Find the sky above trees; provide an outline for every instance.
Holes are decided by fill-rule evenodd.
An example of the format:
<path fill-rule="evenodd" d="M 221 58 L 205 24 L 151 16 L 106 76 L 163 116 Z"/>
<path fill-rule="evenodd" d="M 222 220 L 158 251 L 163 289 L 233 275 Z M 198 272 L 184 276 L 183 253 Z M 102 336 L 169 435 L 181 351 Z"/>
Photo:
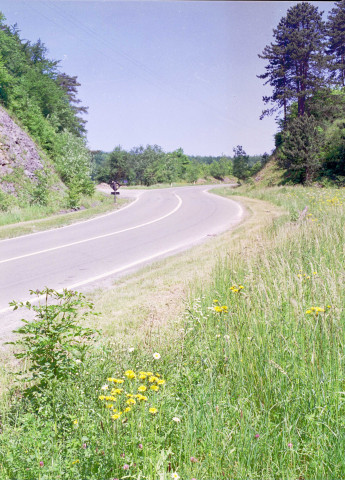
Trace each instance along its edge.
<path fill-rule="evenodd" d="M 263 74 L 265 62 L 257 56 L 273 40 L 272 32 L 287 9 L 299 2 L 185 1 L 172 2 L 158 1 L 100 1 L 2 0 L 0 8 L 9 24 L 17 23 L 23 37 L 35 42 L 40 37 L 48 49 L 50 58 L 61 60 L 61 71 L 77 76 L 81 85 L 78 96 L 89 109 L 87 117 L 88 142 L 91 149 L 112 150 L 116 144 L 128 149 L 136 145 L 158 144 L 167 152 L 181 147 L 188 155 L 232 155 L 233 146 L 240 145 L 250 154 L 270 152 L 274 146 L 273 136 L 276 130 L 274 118 L 259 119 L 264 106 L 262 96 L 271 94 L 269 86 L 264 87 L 256 75 Z M 335 2 L 309 2 L 327 14 Z"/>

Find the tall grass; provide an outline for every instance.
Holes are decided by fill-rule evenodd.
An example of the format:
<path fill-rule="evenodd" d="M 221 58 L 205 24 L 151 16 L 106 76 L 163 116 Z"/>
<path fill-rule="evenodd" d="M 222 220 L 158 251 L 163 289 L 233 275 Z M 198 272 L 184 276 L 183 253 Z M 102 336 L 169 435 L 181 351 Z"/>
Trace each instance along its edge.
<path fill-rule="evenodd" d="M 284 188 L 245 192 L 247 196 L 268 200 L 284 207 L 288 214 L 275 220 L 269 227 L 235 245 L 230 245 L 226 259 L 215 266 L 213 285 L 197 292 L 187 308 L 179 329 L 163 340 L 158 330 L 139 348 L 134 345 L 120 345 L 114 338 L 110 347 L 99 346 L 91 358 L 81 366 L 78 375 L 59 387 L 54 404 L 59 406 L 58 437 L 54 436 L 49 390 L 30 402 L 18 392 L 3 410 L 0 444 L 0 479 L 60 478 L 67 479 L 204 479 L 306 479 L 345 478 L 345 382 L 344 248 L 345 244 L 344 219 L 344 191 Z M 133 394 L 142 383 L 148 388 L 147 401 L 137 403 L 130 412 L 124 412 L 125 393 Z M 140 371 L 150 371 L 166 381 L 157 391 L 151 390 L 149 377 L 140 380 Z M 124 391 L 113 395 L 115 400 L 101 398 L 114 387 L 112 377 L 122 379 Z M 132 369 L 137 377 L 131 378 L 123 373 Z M 300 212 L 308 205 L 308 214 L 300 219 Z M 115 408 L 123 413 L 113 419 Z M 157 408 L 157 413 L 149 413 L 152 407 Z"/>

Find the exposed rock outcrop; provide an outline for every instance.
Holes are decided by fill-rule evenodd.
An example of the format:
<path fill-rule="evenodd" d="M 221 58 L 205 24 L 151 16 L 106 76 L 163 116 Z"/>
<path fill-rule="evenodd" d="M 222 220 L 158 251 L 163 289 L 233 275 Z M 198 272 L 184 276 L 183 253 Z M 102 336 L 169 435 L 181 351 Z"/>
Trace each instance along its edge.
<path fill-rule="evenodd" d="M 36 145 L 26 132 L 25 132 L 15 123 L 4 109 L 0 106 L 0 188 L 7 193 L 15 193 L 15 186 L 7 181 L 5 177 L 13 172 L 16 168 L 21 168 L 25 176 L 35 181 L 35 172 L 44 169 L 44 162 L 38 152 Z"/>

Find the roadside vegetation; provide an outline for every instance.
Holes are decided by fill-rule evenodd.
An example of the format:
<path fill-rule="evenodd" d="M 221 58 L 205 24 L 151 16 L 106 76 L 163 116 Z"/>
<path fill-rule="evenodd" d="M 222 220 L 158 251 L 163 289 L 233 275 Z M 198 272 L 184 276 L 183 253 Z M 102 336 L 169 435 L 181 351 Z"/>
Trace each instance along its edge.
<path fill-rule="evenodd" d="M 6 25 L 4 17 L 0 11 L 0 102 L 1 106 L 0 143 L 0 213 L 20 208 L 26 208 L 32 205 L 53 208 L 58 204 L 58 208 L 75 208 L 79 206 L 82 196 L 92 196 L 94 192 L 94 185 L 90 178 L 91 156 L 86 145 L 86 132 L 84 115 L 87 111 L 86 107 L 81 106 L 77 97 L 79 84 L 76 77 L 70 76 L 60 70 L 59 61 L 49 59 L 47 49 L 41 40 L 34 42 L 21 38 L 17 25 L 11 26 Z M 28 134 L 30 139 L 21 131 L 19 127 Z"/>
<path fill-rule="evenodd" d="M 218 157 L 206 156 L 187 156 L 181 148 L 171 152 L 164 152 L 159 145 L 147 145 L 146 147 L 140 146 L 127 151 L 120 146 L 115 147 L 112 152 L 92 151 L 92 178 L 98 182 L 104 182 L 109 183 L 112 179 L 130 185 L 152 186 L 158 184 L 194 183 L 209 179 L 221 181 L 237 178 L 244 179 L 258 172 L 267 162 L 268 154 L 248 156 L 241 146 L 234 148 L 234 157 L 223 155 Z"/>
<path fill-rule="evenodd" d="M 128 204 L 131 200 L 124 198 L 117 199 L 116 205 L 111 197 L 96 191 L 93 197 L 81 196 L 81 205 L 77 210 L 73 209 L 56 211 L 56 208 L 46 207 L 47 208 L 33 206 L 19 209 L 14 209 L 10 212 L 0 215 L 0 239 L 11 238 L 44 230 L 61 227 L 92 218 L 101 214 L 114 211 Z"/>
<path fill-rule="evenodd" d="M 262 118 L 268 115 L 277 114 L 278 131 L 275 136 L 276 156 L 279 166 L 287 171 L 285 179 L 291 182 L 309 185 L 316 180 L 324 183 L 344 185 L 345 175 L 345 132 L 344 127 L 345 105 L 345 35 L 343 26 L 345 18 L 345 0 L 334 2 L 334 7 L 325 20 L 323 16 L 323 12 L 309 2 L 301 2 L 288 9 L 273 32 L 273 41 L 266 46 L 259 57 L 266 61 L 265 73 L 257 76 L 272 88 L 271 94 L 262 98 L 267 107 L 262 113 Z"/>
<path fill-rule="evenodd" d="M 167 480 L 251 479 L 266 480 L 345 478 L 345 383 L 345 300 L 344 295 L 345 263 L 344 116 L 344 52 L 335 45 L 345 45 L 341 30 L 345 9 L 345 0 L 337 3 L 326 24 L 317 8 L 305 1 L 289 9 L 274 32 L 274 40 L 261 55 L 268 63 L 263 77 L 274 91 L 264 102 L 273 105 L 264 115 L 283 109 L 284 119 L 279 121 L 274 160 L 264 155 L 256 166 L 240 145 L 234 149 L 234 157 L 215 160 L 244 185 L 236 189 L 217 189 L 216 193 L 236 199 L 248 209 L 244 224 L 187 252 L 154 264 L 106 289 L 90 293 L 87 297 L 76 292 L 31 292 L 33 297 L 40 296 L 39 303 L 12 302 L 12 307 L 23 309 L 23 321 L 5 355 L 13 360 L 12 367 L 2 372 L 0 428 L 0 480 L 112 480 L 116 479 Z M 167 154 L 155 145 L 126 151 L 117 146 L 112 153 L 93 152 L 93 178 L 106 182 L 112 179 L 150 186 L 157 182 L 198 181 L 200 167 L 209 175 L 213 161 L 188 158 L 181 149 Z M 31 322 L 26 320 L 25 310 L 36 315 Z M 65 181 L 72 197 L 74 184 Z M 309 70 L 300 70 L 302 64 L 311 66 Z"/>
<path fill-rule="evenodd" d="M 216 478 L 342 478 L 345 471 L 342 434 L 345 403 L 343 392 L 344 299 L 342 293 L 344 273 L 344 193 L 342 189 L 325 189 L 286 187 L 263 189 L 242 187 L 236 190 L 236 197 L 254 211 L 258 200 L 264 200 L 265 211 L 270 210 L 268 201 L 283 208 L 278 216 L 276 207 L 272 207 L 263 226 L 255 223 L 246 232 L 246 223 L 227 238 L 227 247 L 213 253 L 216 265 L 211 275 L 195 283 L 185 304 L 184 312 L 165 324 L 161 320 L 159 307 L 155 313 L 156 321 L 147 311 L 146 328 L 140 311 L 140 335 L 133 335 L 138 326 L 134 309 L 123 325 L 119 320 L 130 304 L 117 299 L 119 311 L 114 311 L 109 294 L 100 293 L 92 298 L 97 307 L 103 302 L 104 315 L 94 322 L 83 322 L 83 327 L 102 326 L 108 336 L 93 343 L 82 341 L 83 353 L 66 333 L 67 345 L 59 347 L 62 360 L 63 377 L 44 371 L 44 362 L 34 364 L 31 356 L 41 344 L 45 346 L 49 329 L 42 329 L 51 310 L 41 307 L 42 315 L 23 351 L 24 369 L 34 365 L 35 379 L 13 387 L 2 399 L 2 433 L 0 437 L 1 478 L 71 478 L 163 478 L 199 479 Z M 234 190 L 224 189 L 223 195 L 234 195 Z M 62 314 L 67 315 L 70 307 L 63 307 Z M 57 333 L 65 335 L 65 325 Z"/>

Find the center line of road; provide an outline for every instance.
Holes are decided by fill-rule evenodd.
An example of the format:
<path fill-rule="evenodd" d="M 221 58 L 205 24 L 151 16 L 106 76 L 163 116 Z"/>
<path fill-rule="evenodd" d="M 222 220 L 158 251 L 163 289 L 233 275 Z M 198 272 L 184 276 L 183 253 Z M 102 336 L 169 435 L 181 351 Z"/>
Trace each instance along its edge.
<path fill-rule="evenodd" d="M 177 205 L 172 211 L 157 219 L 138 225 L 114 232 L 97 236 L 58 246 L 18 256 L 6 259 L 0 261 L 0 264 L 5 263 L 16 260 L 26 258 L 32 256 L 41 254 L 72 246 L 103 238 L 112 236 L 129 231 L 149 225 L 160 221 L 177 212 L 182 205 L 182 200 L 180 196 L 175 193 L 174 194 L 178 201 Z"/>

